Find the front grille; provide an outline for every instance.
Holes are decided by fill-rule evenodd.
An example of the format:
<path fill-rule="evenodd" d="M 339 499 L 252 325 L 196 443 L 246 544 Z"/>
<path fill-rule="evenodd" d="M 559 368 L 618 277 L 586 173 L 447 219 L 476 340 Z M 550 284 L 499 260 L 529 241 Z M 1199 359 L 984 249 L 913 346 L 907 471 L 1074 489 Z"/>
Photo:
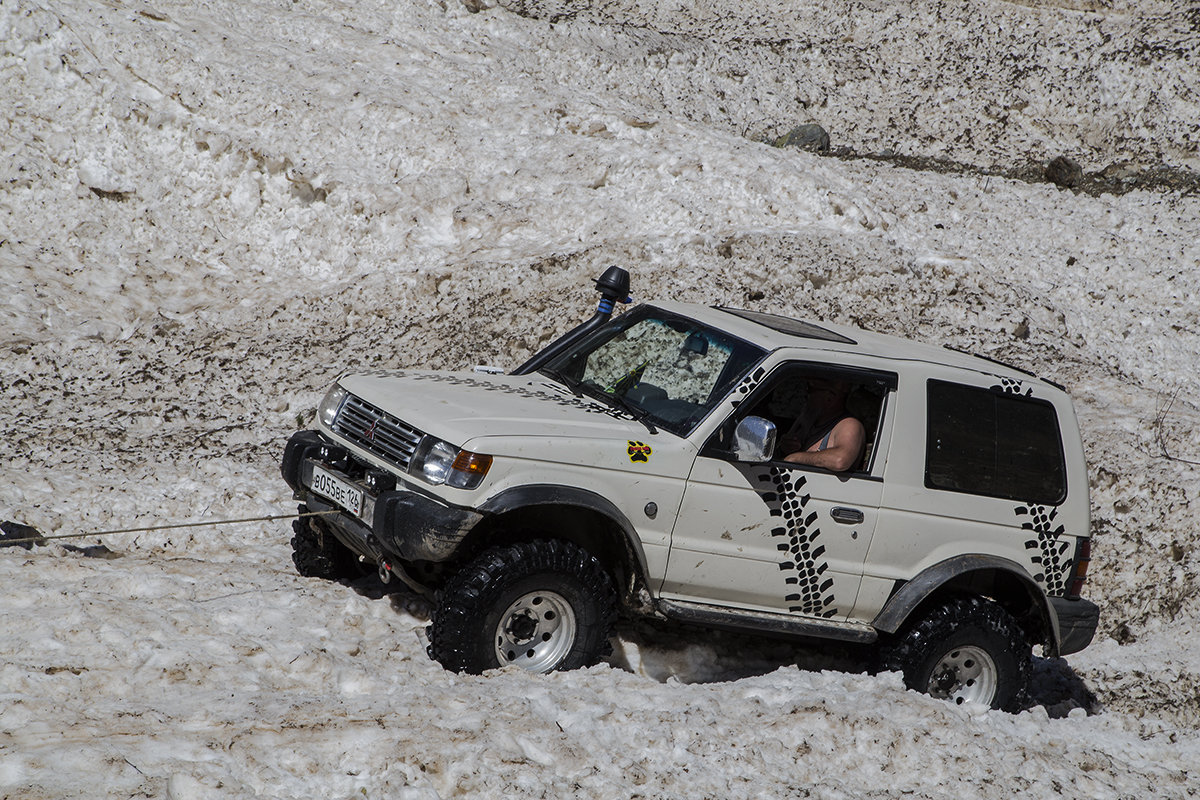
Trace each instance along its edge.
<path fill-rule="evenodd" d="M 353 395 L 349 395 L 343 403 L 333 423 L 333 430 L 355 444 L 396 465 L 402 470 L 407 469 L 422 437 L 419 431 L 372 405 Z"/>

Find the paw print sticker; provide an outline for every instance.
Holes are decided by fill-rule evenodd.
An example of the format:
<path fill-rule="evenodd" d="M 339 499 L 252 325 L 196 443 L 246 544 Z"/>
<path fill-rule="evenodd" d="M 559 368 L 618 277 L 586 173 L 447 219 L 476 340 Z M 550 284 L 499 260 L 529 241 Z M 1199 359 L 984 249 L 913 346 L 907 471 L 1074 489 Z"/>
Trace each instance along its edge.
<path fill-rule="evenodd" d="M 629 440 L 627 450 L 631 462 L 638 463 L 647 463 L 652 452 L 652 448 L 648 445 L 640 441 Z"/>

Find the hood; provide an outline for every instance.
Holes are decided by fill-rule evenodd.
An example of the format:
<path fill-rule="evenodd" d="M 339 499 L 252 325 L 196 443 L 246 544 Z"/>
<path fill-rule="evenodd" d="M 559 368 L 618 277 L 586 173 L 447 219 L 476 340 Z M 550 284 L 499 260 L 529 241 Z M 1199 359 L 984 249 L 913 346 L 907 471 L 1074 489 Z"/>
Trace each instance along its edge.
<path fill-rule="evenodd" d="M 353 394 L 425 433 L 444 439 L 457 446 L 464 446 L 472 439 L 485 436 L 521 436 L 622 439 L 646 436 L 647 428 L 624 412 L 586 395 L 576 395 L 567 388 L 540 375 L 495 375 L 489 374 L 404 371 L 346 375 L 339 380 L 340 385 Z"/>

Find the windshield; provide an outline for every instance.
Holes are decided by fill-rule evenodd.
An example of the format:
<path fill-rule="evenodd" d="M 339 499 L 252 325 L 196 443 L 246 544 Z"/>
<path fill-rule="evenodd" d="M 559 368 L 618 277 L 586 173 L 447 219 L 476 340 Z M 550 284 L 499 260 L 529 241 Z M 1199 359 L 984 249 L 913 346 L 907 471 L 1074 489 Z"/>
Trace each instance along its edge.
<path fill-rule="evenodd" d="M 644 306 L 621 317 L 581 343 L 579 347 L 547 363 L 543 372 L 595 396 L 643 415 L 646 420 L 680 435 L 687 436 L 750 368 L 764 357 L 766 351 L 689 319 Z"/>

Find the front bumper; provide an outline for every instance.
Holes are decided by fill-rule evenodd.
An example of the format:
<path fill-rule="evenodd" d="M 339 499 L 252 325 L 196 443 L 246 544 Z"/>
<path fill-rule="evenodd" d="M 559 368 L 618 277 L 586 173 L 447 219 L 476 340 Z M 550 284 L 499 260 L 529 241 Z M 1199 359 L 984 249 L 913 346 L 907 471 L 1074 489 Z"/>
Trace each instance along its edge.
<path fill-rule="evenodd" d="M 313 468 L 316 464 L 363 491 L 366 497 L 362 519 L 348 512 L 323 517 L 342 543 L 358 554 L 377 560 L 390 556 L 408 562 L 422 561 L 441 562 L 453 559 L 470 530 L 483 519 L 483 515 L 471 509 L 451 505 L 429 496 L 404 488 L 373 493 L 363 484 L 360 464 L 333 464 L 319 459 L 322 445 L 337 445 L 316 431 L 302 431 L 293 435 L 287 444 L 281 466 L 282 476 L 298 497 L 316 512 L 338 508 L 332 501 L 314 493 L 311 488 Z"/>
<path fill-rule="evenodd" d="M 1050 600 L 1058 618 L 1059 636 L 1058 656 L 1065 656 L 1081 651 L 1091 643 L 1099 623 L 1099 608 L 1095 603 L 1082 599 L 1071 600 L 1053 596 Z"/>

